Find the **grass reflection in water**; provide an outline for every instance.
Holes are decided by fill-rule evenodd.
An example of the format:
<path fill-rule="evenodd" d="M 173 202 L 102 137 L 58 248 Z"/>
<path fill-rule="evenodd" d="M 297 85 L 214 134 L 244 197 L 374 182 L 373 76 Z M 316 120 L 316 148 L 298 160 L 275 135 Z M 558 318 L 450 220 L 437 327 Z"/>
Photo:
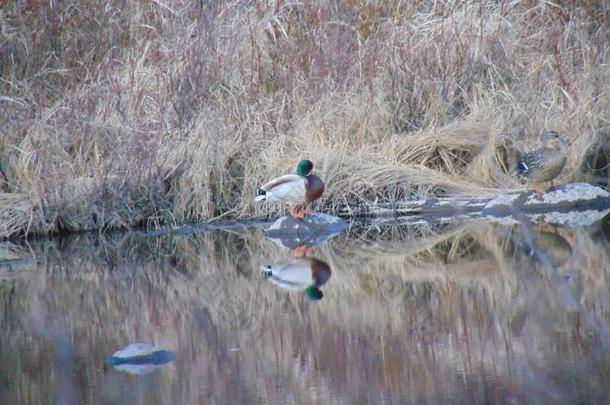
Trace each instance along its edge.
<path fill-rule="evenodd" d="M 202 233 L 183 237 L 116 234 L 105 238 L 87 234 L 65 239 L 1 245 L 0 326 L 4 332 L 0 338 L 0 403 L 37 403 L 51 399 L 84 403 L 128 402 L 132 403 L 259 402 L 270 403 L 351 402 L 492 402 L 518 401 L 602 402 L 610 396 L 609 305 L 610 268 L 607 221 L 599 225 L 573 229 L 567 228 L 504 226 L 474 221 L 463 225 L 423 226 L 352 226 L 348 232 L 314 248 L 305 255 L 329 268 L 321 300 L 308 300 L 305 290 L 268 282 L 261 267 L 298 260 L 266 238 L 258 228 Z M 119 348 L 135 342 L 147 342 L 176 354 L 175 360 L 146 375 L 133 376 L 115 370 L 103 360 Z"/>

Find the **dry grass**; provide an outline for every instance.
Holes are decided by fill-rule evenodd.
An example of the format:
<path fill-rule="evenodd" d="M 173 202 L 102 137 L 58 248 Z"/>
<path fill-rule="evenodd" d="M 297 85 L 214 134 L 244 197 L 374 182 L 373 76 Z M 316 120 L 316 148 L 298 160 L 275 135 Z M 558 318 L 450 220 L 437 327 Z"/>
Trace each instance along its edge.
<path fill-rule="evenodd" d="M 0 34 L 0 165 L 8 180 L 0 183 L 6 200 L 23 202 L 0 205 L 0 218 L 9 218 L 8 225 L 2 224 L 0 237 L 97 228 L 211 220 L 220 216 L 243 218 L 275 213 L 279 208 L 260 208 L 251 201 L 256 186 L 268 179 L 292 170 L 297 159 L 309 157 L 329 186 L 321 202 L 326 209 L 377 199 L 394 200 L 418 195 L 475 194 L 522 186 L 508 176 L 507 145 L 531 145 L 543 129 L 555 129 L 572 140 L 567 166 L 559 180 L 576 180 L 597 169 L 580 163 L 609 137 L 608 5 L 604 2 L 464 1 L 368 2 L 356 0 L 277 4 L 232 2 L 160 1 L 54 2 L 21 0 L 2 4 L 0 14 L 3 22 Z"/>

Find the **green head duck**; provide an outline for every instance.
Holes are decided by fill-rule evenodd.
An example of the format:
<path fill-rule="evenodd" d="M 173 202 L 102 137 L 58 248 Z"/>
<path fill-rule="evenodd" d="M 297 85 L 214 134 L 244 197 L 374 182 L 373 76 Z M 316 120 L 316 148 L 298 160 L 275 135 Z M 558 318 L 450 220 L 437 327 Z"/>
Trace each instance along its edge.
<path fill-rule="evenodd" d="M 305 293 L 307 297 L 310 301 L 318 301 L 322 299 L 324 295 L 323 294 L 321 290 L 315 285 L 311 285 L 305 289 Z"/>
<path fill-rule="evenodd" d="M 313 163 L 309 160 L 302 160 L 298 162 L 296 169 L 296 173 L 300 176 L 304 177 L 310 175 L 311 172 L 313 168 Z"/>

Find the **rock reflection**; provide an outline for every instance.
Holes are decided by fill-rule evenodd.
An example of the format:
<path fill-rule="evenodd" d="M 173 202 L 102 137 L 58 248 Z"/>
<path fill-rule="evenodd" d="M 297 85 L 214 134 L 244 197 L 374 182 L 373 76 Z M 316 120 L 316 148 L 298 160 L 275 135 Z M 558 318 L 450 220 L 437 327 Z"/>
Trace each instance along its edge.
<path fill-rule="evenodd" d="M 299 220 L 289 216 L 284 216 L 275 221 L 264 234 L 266 237 L 275 242 L 278 247 L 294 250 L 300 248 L 307 248 L 322 244 L 327 241 L 345 231 L 348 227 L 348 223 L 341 219 L 330 215 L 319 213 L 314 213 Z"/>
<path fill-rule="evenodd" d="M 117 370 L 129 373 L 135 375 L 147 374 L 159 368 L 175 359 L 175 354 L 170 351 L 158 348 L 148 343 L 133 343 L 122 349 L 115 352 L 112 356 L 108 356 L 105 360 L 106 363 L 112 366 Z"/>
<path fill-rule="evenodd" d="M 300 257 L 289 261 L 278 262 L 270 265 L 262 265 L 261 269 L 267 281 L 283 289 L 303 291 L 309 300 L 316 301 L 323 298 L 323 292 L 319 289 L 331 278 L 331 270 L 328 264 L 316 258 Z"/>

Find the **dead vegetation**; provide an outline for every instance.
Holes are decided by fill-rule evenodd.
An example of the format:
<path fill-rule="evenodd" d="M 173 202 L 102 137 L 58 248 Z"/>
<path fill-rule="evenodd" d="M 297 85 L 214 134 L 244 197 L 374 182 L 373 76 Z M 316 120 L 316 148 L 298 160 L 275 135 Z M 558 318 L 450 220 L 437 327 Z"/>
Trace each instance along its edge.
<path fill-rule="evenodd" d="M 245 218 L 277 213 L 280 207 L 260 207 L 251 202 L 255 187 L 267 179 L 292 170 L 297 159 L 309 157 L 329 187 L 320 204 L 330 211 L 344 204 L 357 204 L 376 199 L 392 201 L 418 195 L 481 194 L 521 187 L 508 173 L 507 145 L 532 145 L 541 131 L 554 128 L 572 142 L 561 181 L 608 177 L 598 150 L 607 143 L 609 122 L 608 5 L 603 1 L 570 2 L 496 1 L 472 2 L 432 1 L 265 3 L 176 1 L 171 4 L 157 1 L 55 2 L 21 0 L 4 3 L 0 9 L 0 165 L 4 174 L 0 180 L 0 237 L 115 227 L 147 226 L 209 220 L 220 217 Z M 593 163 L 582 165 L 589 156 Z"/>

